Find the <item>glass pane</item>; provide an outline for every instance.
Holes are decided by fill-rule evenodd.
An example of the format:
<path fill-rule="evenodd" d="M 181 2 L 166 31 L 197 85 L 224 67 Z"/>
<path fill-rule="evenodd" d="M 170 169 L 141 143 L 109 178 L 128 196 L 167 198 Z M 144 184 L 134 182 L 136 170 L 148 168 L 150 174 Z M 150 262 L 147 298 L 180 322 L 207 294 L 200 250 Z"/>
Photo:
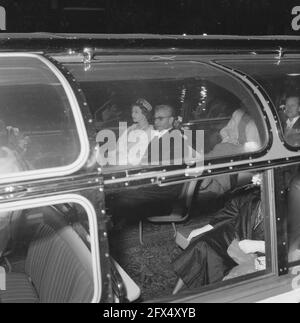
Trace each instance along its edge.
<path fill-rule="evenodd" d="M 269 223 L 266 214 L 269 201 L 264 200 L 264 174 L 258 173 L 243 172 L 235 175 L 224 175 L 194 182 L 162 187 L 156 185 L 106 192 L 107 214 L 111 215 L 112 225 L 109 235 L 110 248 L 112 256 L 117 260 L 131 278 L 141 288 L 141 301 L 148 301 L 162 297 L 170 296 L 174 292 L 191 291 L 211 285 L 224 282 L 233 283 L 232 279 L 243 277 L 248 280 L 247 274 L 262 275 L 271 271 L 270 236 Z M 230 190 L 226 192 L 218 190 L 219 183 L 231 182 Z M 176 239 L 174 239 L 174 230 L 171 223 L 176 223 Z M 177 285 L 179 278 L 185 283 Z"/>
<path fill-rule="evenodd" d="M 58 79 L 43 62 L 35 58 L 27 57 L 0 57 L 0 95 L 1 99 L 0 118 L 0 175 L 32 170 L 39 170 L 70 165 L 78 158 L 80 151 L 80 143 L 72 110 L 66 94 Z"/>
<path fill-rule="evenodd" d="M 110 172 L 115 169 L 137 167 L 148 167 L 160 165 L 185 165 L 195 162 L 203 163 L 205 150 L 207 159 L 256 152 L 263 148 L 267 140 L 267 135 L 262 115 L 257 105 L 247 90 L 239 83 L 223 72 L 198 62 L 145 62 L 143 63 L 115 63 L 95 64 L 90 70 L 85 71 L 77 65 L 67 65 L 70 70 L 78 78 L 85 93 L 98 125 L 99 132 L 97 138 L 100 148 L 98 163 L 104 166 L 104 172 Z M 164 134 L 172 137 L 173 142 L 166 141 L 164 146 Z M 164 152 L 169 154 L 168 158 L 163 157 Z M 155 158 L 153 151 L 158 151 Z"/>
<path fill-rule="evenodd" d="M 25 303 L 84 303 L 93 301 L 94 287 L 92 257 L 89 238 L 89 224 L 86 211 L 78 204 L 61 204 L 1 213 L 0 214 L 0 268 L 5 269 L 5 288 L 0 288 L 0 302 L 5 303 L 14 303 L 18 302 Z"/>
<path fill-rule="evenodd" d="M 253 60 L 241 61 L 237 60 L 222 62 L 226 65 L 242 71 L 248 74 L 261 84 L 267 92 L 277 110 L 280 119 L 283 136 L 288 144 L 294 147 L 300 147 L 300 97 L 299 93 L 300 87 L 300 65 L 299 61 L 293 60 L 284 61 L 272 60 Z"/>
<path fill-rule="evenodd" d="M 288 197 L 287 201 L 288 211 L 288 228 L 289 250 L 289 262 L 300 261 L 300 206 L 299 202 L 300 182 L 300 171 L 299 166 L 292 166 L 294 167 L 289 167 L 285 169 L 285 174 L 289 175 Z"/>

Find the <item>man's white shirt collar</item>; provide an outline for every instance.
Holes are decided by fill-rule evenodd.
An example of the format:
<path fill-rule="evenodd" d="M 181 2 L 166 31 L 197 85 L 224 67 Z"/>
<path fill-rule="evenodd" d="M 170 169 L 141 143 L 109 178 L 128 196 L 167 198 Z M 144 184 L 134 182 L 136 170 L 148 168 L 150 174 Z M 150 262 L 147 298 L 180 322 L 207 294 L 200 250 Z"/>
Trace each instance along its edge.
<path fill-rule="evenodd" d="M 157 137 L 160 138 L 170 131 L 172 128 L 168 129 L 166 129 L 161 131 L 157 131 L 156 134 Z"/>
<path fill-rule="evenodd" d="M 298 117 L 295 117 L 291 122 L 289 118 L 287 121 L 287 127 L 288 129 L 292 129 L 293 127 L 299 119 L 300 117 L 299 115 Z"/>

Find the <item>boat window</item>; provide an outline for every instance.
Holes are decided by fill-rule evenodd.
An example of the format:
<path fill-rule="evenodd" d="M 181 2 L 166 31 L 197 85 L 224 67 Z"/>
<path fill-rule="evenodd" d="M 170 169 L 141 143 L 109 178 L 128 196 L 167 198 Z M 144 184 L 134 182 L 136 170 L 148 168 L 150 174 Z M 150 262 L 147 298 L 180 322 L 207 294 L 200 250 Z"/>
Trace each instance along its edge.
<path fill-rule="evenodd" d="M 80 82 L 97 123 L 99 133 L 97 137 L 100 149 L 98 162 L 103 167 L 103 171 L 111 173 L 117 169 L 123 168 L 128 169 L 134 167 L 146 169 L 155 166 L 183 166 L 197 162 L 202 165 L 204 160 L 238 156 L 253 154 L 262 150 L 265 146 L 268 138 L 264 119 L 259 107 L 248 90 L 238 81 L 227 74 L 210 66 L 197 62 L 167 62 L 113 63 L 109 62 L 92 64 L 90 68 L 85 70 L 80 64 L 70 64 L 66 65 Z M 163 141 L 168 135 L 172 139 Z"/>
<path fill-rule="evenodd" d="M 56 69 L 54 73 L 50 68 L 50 63 L 46 60 L 37 56 L 24 54 L 8 55 L 3 54 L 0 58 L 0 94 L 1 98 L 0 117 L 0 178 L 32 176 L 36 177 L 49 176 L 55 172 L 65 172 L 71 173 L 86 157 L 88 148 L 82 148 L 86 136 L 83 126 L 75 98 L 72 106 L 70 102 L 72 95 L 65 90 L 71 91 L 68 86 L 62 83 L 62 76 Z"/>
<path fill-rule="evenodd" d="M 0 289 L 0 298 L 2 303 L 88 303 L 100 300 L 99 291 L 99 277 L 95 264 L 95 249 L 94 230 L 91 225 L 95 216 L 87 213 L 84 203 L 60 203 L 64 198 L 56 196 L 58 204 L 48 204 L 43 200 L 33 200 L 24 207 L 20 203 L 12 205 L 1 206 L 0 217 L 0 267 L 4 273 L 1 277 L 3 285 Z"/>
<path fill-rule="evenodd" d="M 286 223 L 287 227 L 287 233 L 282 232 L 278 238 L 279 242 L 278 246 L 284 246 L 281 248 L 288 248 L 288 259 L 289 263 L 300 262 L 300 227 L 299 206 L 300 178 L 300 169 L 299 165 L 281 167 L 277 172 L 277 176 L 276 181 L 278 186 L 277 190 L 283 193 L 278 202 L 278 218 L 280 224 Z M 281 252 L 281 258 L 285 255 Z"/>
<path fill-rule="evenodd" d="M 241 71 L 253 77 L 264 89 L 267 93 L 273 105 L 276 109 L 280 120 L 282 136 L 283 136 L 287 144 L 292 147 L 300 147 L 300 66 L 299 61 L 291 59 L 292 60 L 269 60 L 263 59 L 261 60 L 247 60 L 223 61 L 222 64 Z"/>
<path fill-rule="evenodd" d="M 169 186 L 159 186 L 155 185 L 106 191 L 106 203 L 107 213 L 113 221 L 109 232 L 109 242 L 112 255 L 141 289 L 141 301 L 148 301 L 175 294 L 179 297 L 184 293 L 218 287 L 233 283 L 233 279 L 245 280 L 271 272 L 271 251 L 269 205 L 270 201 L 265 189 L 266 176 L 262 173 L 242 172 L 238 174 L 225 175 Z"/>

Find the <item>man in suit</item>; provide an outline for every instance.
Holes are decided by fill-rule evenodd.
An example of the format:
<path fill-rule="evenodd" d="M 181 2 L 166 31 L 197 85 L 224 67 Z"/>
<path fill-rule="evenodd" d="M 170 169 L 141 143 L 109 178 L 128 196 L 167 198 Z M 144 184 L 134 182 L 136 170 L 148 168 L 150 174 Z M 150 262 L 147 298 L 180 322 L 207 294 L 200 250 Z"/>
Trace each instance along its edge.
<path fill-rule="evenodd" d="M 180 165 L 184 163 L 185 159 L 184 157 L 188 156 L 189 150 L 188 152 L 189 147 L 188 144 L 185 144 L 186 139 L 182 132 L 175 127 L 176 116 L 176 112 L 174 108 L 170 105 L 160 105 L 155 107 L 154 123 L 154 127 L 156 131 L 156 134 L 153 138 L 148 147 L 148 155 L 143 157 L 147 159 L 147 164 L 153 166 L 157 166 L 161 165 L 165 166 L 174 165 Z"/>
<path fill-rule="evenodd" d="M 285 114 L 287 118 L 285 126 L 285 131 L 286 135 L 292 131 L 293 130 L 300 130 L 300 96 L 290 96 L 286 98 L 285 109 Z"/>
<path fill-rule="evenodd" d="M 117 195 L 112 202 L 113 218 L 116 224 L 124 220 L 135 221 L 143 217 L 165 215 L 171 212 L 172 208 L 172 202 L 176 200 L 181 192 L 182 184 L 163 187 L 156 185 L 148 186 L 125 190 Z M 177 147 L 178 144 L 183 142 L 183 137 L 180 131 L 174 127 L 176 116 L 176 111 L 171 105 L 160 105 L 155 108 L 154 121 L 154 126 L 156 131 L 156 135 L 148 146 L 148 154 L 143 161 L 148 165 L 158 166 L 161 165 L 172 165 L 176 149 L 183 150 L 183 147 Z M 176 140 L 172 141 L 168 136 L 172 136 L 173 130 L 175 135 L 180 134 L 180 141 Z M 164 140 L 168 144 L 163 144 Z"/>
<path fill-rule="evenodd" d="M 288 143 L 293 146 L 299 146 L 300 142 L 300 96 L 296 95 L 291 95 L 286 98 L 285 109 L 285 115 L 287 119 L 285 123 L 284 130 L 285 137 Z"/>

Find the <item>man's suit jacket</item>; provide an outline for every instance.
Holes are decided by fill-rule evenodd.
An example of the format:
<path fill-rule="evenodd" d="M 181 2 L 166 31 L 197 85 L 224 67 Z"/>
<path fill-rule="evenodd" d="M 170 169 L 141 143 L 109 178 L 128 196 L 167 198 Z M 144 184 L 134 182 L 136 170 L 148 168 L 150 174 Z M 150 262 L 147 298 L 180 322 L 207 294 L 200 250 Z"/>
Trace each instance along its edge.
<path fill-rule="evenodd" d="M 173 129 L 168 130 L 165 134 L 160 137 L 154 137 L 150 143 L 148 147 L 148 161 L 149 165 L 157 166 L 160 165 L 174 165 L 176 160 L 184 164 L 184 158 L 188 153 L 188 147 L 187 141 L 180 129 L 171 128 Z"/>
<path fill-rule="evenodd" d="M 287 133 L 291 131 L 292 130 L 300 130 L 300 117 L 295 124 L 294 124 L 292 128 L 288 129 L 287 126 L 287 122 L 286 120 L 285 127 L 285 133 Z"/>

